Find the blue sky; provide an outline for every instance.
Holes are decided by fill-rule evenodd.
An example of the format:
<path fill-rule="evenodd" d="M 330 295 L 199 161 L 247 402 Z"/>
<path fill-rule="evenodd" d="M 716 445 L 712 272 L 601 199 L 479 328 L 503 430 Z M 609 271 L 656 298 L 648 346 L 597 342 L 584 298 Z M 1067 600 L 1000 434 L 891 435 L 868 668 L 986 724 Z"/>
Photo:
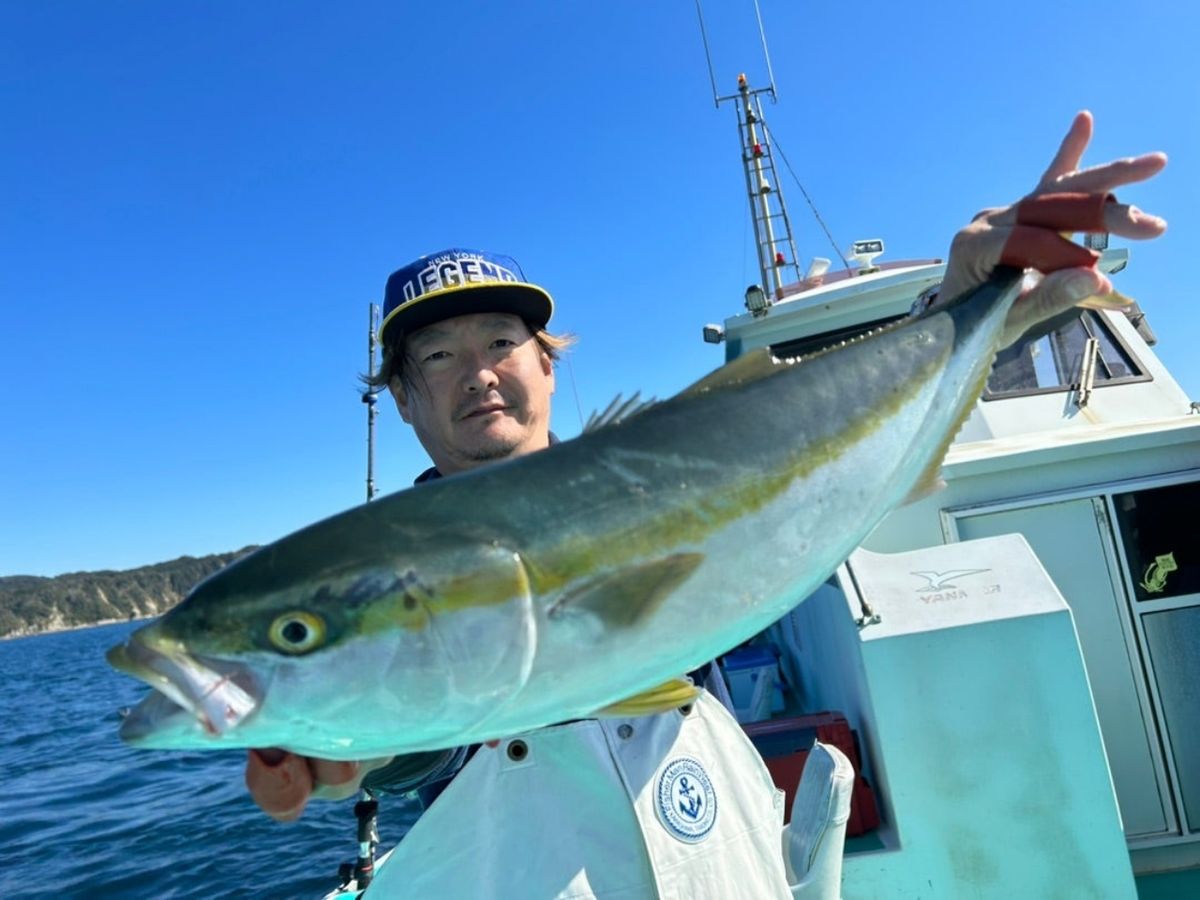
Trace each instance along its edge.
<path fill-rule="evenodd" d="M 692 0 L 489 2 L 42 2 L 0 4 L 0 304 L 0 575 L 124 567 L 266 542 L 363 499 L 366 426 L 355 375 L 365 369 L 367 304 L 380 299 L 387 274 L 417 255 L 456 245 L 510 252 L 559 302 L 554 326 L 582 337 L 560 377 L 554 428 L 565 437 L 579 431 L 575 394 L 585 415 L 620 391 L 667 395 L 720 362 L 721 351 L 700 341 L 701 325 L 733 315 L 755 274 L 732 107 L 715 110 Z M 808 3 L 762 0 L 779 95 L 768 122 L 843 249 L 855 238 L 884 237 L 890 258 L 943 256 L 953 232 L 981 207 L 1009 202 L 1030 189 L 1077 109 L 1092 108 L 1098 125 L 1088 162 L 1160 148 L 1172 157 L 1164 176 L 1124 196 L 1172 223 L 1163 240 L 1137 246 L 1118 286 L 1141 301 L 1160 340 L 1159 351 L 1191 396 L 1200 398 L 1199 328 L 1189 267 L 1199 240 L 1200 90 L 1195 44 L 1200 18 L 1194 3 Z M 761 84 L 764 74 L 750 0 L 706 0 L 705 11 L 721 91 L 729 93 L 740 70 Z M 381 411 L 377 476 L 383 492 L 404 488 L 426 460 L 391 409 Z M 803 259 L 833 253 L 794 186 L 784 181 Z"/>

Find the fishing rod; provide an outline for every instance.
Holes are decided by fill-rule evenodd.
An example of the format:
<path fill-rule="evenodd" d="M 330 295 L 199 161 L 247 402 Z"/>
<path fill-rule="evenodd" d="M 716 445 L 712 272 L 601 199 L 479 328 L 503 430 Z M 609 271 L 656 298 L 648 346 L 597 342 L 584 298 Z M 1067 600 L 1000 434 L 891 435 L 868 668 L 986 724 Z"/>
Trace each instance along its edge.
<path fill-rule="evenodd" d="M 366 502 L 373 500 L 376 492 L 374 473 L 375 437 L 377 410 L 376 390 L 369 385 L 362 392 L 361 400 L 367 406 L 367 458 L 366 481 Z M 370 303 L 369 308 L 368 351 L 368 377 L 373 381 L 377 373 L 376 366 L 376 350 L 378 345 L 377 332 L 380 310 L 378 304 Z"/>

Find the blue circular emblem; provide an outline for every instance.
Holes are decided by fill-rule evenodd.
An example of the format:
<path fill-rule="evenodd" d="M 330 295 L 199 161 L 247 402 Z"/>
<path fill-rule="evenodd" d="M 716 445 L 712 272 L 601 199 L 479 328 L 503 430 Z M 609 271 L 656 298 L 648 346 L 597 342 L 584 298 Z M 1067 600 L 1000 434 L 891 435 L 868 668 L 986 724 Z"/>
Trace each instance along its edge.
<path fill-rule="evenodd" d="M 670 761 L 659 775 L 656 788 L 657 812 L 664 827 L 676 838 L 687 843 L 697 843 L 706 839 L 714 824 L 717 812 L 717 798 L 710 779 L 701 764 L 692 758 L 682 757 Z"/>

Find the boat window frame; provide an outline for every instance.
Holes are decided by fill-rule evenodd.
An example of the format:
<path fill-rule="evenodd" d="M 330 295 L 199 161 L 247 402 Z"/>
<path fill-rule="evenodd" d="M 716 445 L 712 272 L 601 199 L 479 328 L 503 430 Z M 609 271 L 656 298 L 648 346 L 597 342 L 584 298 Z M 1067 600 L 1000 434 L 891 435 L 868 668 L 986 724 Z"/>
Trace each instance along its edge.
<path fill-rule="evenodd" d="M 1158 834 L 1141 836 L 1128 840 L 1129 848 L 1135 850 L 1195 844 L 1200 826 L 1188 820 L 1179 787 L 1180 783 L 1172 737 L 1163 717 L 1163 701 L 1159 691 L 1158 675 L 1142 621 L 1144 616 L 1199 606 L 1196 594 L 1186 594 L 1151 602 L 1138 603 L 1131 579 L 1132 569 L 1126 551 L 1114 498 L 1119 495 L 1200 482 L 1200 468 L 1191 466 L 1181 470 L 1141 475 L 1097 483 L 1077 484 L 1067 488 L 1046 491 L 1038 490 L 1006 498 L 962 503 L 940 509 L 938 513 L 944 545 L 964 541 L 958 526 L 959 519 L 1079 500 L 1090 500 L 1098 511 L 1097 522 L 1102 538 L 1105 562 L 1114 590 L 1119 593 L 1122 629 L 1131 652 L 1141 664 L 1141 678 L 1134 681 L 1149 727 L 1146 734 L 1158 741 L 1158 751 L 1152 759 L 1160 789 L 1164 786 L 1168 829 Z"/>
<path fill-rule="evenodd" d="M 1085 331 L 1091 338 L 1096 336 L 1088 324 L 1089 318 L 1100 326 L 1118 348 L 1122 351 L 1141 374 L 1124 376 L 1105 380 L 1095 380 L 1092 386 L 1092 390 L 1099 390 L 1107 387 L 1154 381 L 1154 377 L 1130 345 L 1116 328 L 1112 327 L 1097 310 L 1081 309 L 1078 318 L 1070 320 L 1081 322 Z M 1078 390 L 1078 384 L 1072 384 L 1037 387 L 995 392 L 988 387 L 993 371 L 989 371 L 988 380 L 980 397 L 981 402 L 990 402 L 1025 397 L 1061 393 L 1070 393 Z M 1097 357 L 1097 364 L 1104 363 L 1103 357 Z M 1050 333 L 1039 336 L 1037 340 L 1047 337 Z"/>
<path fill-rule="evenodd" d="M 1184 583 L 1194 585 L 1197 589 L 1182 592 L 1177 584 L 1169 594 L 1165 590 L 1160 594 L 1152 593 L 1136 580 L 1136 571 L 1146 563 L 1151 555 L 1142 552 L 1142 546 L 1133 536 L 1141 522 L 1137 515 L 1124 508 L 1118 506 L 1118 499 L 1174 490 L 1183 495 L 1195 486 L 1191 492 L 1200 494 L 1200 478 L 1162 485 L 1142 487 L 1111 493 L 1109 498 L 1116 527 L 1114 531 L 1120 541 L 1124 563 L 1130 574 L 1128 588 L 1134 607 L 1148 608 L 1152 605 L 1159 609 L 1171 608 L 1170 600 L 1182 600 L 1184 606 L 1200 606 L 1200 582 L 1196 581 L 1194 570 L 1190 572 L 1191 580 Z M 1177 497 L 1171 497 L 1172 502 L 1178 503 L 1172 510 L 1173 515 L 1186 505 Z M 1185 548 L 1191 545 L 1185 540 L 1181 545 Z M 1183 501 L 1194 498 L 1182 497 Z M 1157 518 L 1151 514 L 1150 520 Z M 1190 562 L 1187 568 L 1192 569 Z"/>

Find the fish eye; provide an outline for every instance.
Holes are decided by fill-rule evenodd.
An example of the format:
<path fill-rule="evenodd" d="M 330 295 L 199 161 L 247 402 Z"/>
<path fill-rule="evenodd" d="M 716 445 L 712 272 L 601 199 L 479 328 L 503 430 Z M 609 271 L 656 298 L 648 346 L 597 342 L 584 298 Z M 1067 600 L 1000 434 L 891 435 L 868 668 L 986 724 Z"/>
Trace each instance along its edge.
<path fill-rule="evenodd" d="M 286 653 L 296 655 L 306 653 L 319 647 L 324 641 L 326 631 L 324 622 L 319 616 L 303 611 L 293 611 L 278 616 L 272 623 L 269 630 L 270 641 L 278 649 Z"/>

